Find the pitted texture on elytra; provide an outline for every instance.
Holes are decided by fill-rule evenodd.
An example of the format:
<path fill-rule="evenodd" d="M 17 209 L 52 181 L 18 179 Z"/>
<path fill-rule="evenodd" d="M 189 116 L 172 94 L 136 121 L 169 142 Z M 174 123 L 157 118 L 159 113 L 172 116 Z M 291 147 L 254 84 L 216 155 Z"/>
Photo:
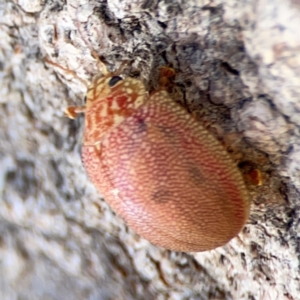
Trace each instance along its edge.
<path fill-rule="evenodd" d="M 129 116 L 108 132 L 104 132 L 96 142 L 99 147 L 88 145 L 83 146 L 83 162 L 90 178 L 114 210 L 139 234 L 155 244 L 170 249 L 180 251 L 204 251 L 223 245 L 236 235 L 241 229 L 245 223 L 249 212 L 249 205 L 247 193 L 240 173 L 222 146 L 183 109 L 172 101 L 166 91 L 159 91 L 148 97 L 146 103 L 140 106 Z"/>

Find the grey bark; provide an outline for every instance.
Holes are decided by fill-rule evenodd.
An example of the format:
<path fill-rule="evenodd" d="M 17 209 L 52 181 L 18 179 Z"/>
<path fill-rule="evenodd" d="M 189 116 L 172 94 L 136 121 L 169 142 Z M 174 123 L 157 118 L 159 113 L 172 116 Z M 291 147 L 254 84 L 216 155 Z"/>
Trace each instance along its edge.
<path fill-rule="evenodd" d="M 300 2 L 296 0 L 282 1 L 251 0 L 131 1 L 58 1 L 0 0 L 0 107 L 1 121 L 0 166 L 0 299 L 258 299 L 300 299 L 299 264 L 299 204 L 300 144 L 299 140 L 300 108 Z M 133 233 L 111 210 L 87 178 L 81 163 L 80 152 L 83 118 L 72 121 L 64 117 L 64 109 L 71 104 L 82 104 L 86 89 L 78 78 L 88 81 L 99 72 L 96 61 L 91 54 L 91 47 L 112 70 L 116 70 L 122 61 L 129 62 L 123 73 L 141 78 L 150 89 L 155 87 L 158 67 L 168 64 L 176 70 L 174 101 L 180 102 L 227 145 L 228 149 L 241 168 L 258 168 L 263 174 L 263 186 L 248 185 L 252 202 L 250 219 L 241 234 L 225 246 L 212 251 L 200 253 L 176 253 L 157 248 Z M 70 71 L 44 64 L 45 57 Z"/>

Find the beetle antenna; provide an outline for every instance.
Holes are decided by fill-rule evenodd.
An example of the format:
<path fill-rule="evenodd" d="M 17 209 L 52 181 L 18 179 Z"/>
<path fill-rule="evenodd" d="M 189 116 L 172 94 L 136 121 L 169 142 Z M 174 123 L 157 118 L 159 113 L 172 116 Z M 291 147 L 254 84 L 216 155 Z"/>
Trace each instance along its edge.
<path fill-rule="evenodd" d="M 89 87 L 89 83 L 83 79 L 78 76 L 75 71 L 71 70 L 60 65 L 52 61 L 46 57 L 44 59 L 45 62 L 62 70 L 66 72 L 67 73 L 72 74 L 73 77 L 77 79 L 84 84 L 87 88 Z"/>

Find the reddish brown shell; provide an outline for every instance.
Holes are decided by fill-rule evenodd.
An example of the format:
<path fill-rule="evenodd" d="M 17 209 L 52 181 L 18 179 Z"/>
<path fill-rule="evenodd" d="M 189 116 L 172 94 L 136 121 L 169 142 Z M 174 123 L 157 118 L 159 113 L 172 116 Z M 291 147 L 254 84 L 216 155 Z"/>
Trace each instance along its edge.
<path fill-rule="evenodd" d="M 141 81 L 130 78 L 119 81 L 111 87 L 110 80 L 114 74 L 109 74 L 95 81 L 89 89 L 87 97 L 86 124 L 82 153 L 83 162 L 89 177 L 116 213 L 122 217 L 133 230 L 154 244 L 176 251 L 203 251 L 213 249 L 226 243 L 240 232 L 248 218 L 249 210 L 248 195 L 240 172 L 220 143 L 199 124 L 182 108 L 174 103 L 166 91 L 160 90 L 148 96 Z"/>

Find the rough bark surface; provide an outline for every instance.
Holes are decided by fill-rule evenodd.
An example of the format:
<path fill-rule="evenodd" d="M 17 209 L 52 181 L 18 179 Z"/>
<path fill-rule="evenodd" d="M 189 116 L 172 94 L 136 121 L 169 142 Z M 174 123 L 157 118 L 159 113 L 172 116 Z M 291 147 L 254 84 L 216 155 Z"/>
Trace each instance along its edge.
<path fill-rule="evenodd" d="M 73 1 L 53 0 L 0 0 L 0 166 L 0 299 L 7 299 L 269 299 L 300 299 L 299 249 L 300 125 L 300 1 L 231 0 L 227 1 L 217 0 L 162 1 L 152 0 Z M 80 156 L 80 146 L 83 118 L 72 121 L 64 117 L 64 109 L 71 104 L 82 104 L 86 88 L 77 77 L 89 81 L 98 71 L 96 61 L 91 54 L 91 47 L 113 71 L 124 61 L 128 63 L 123 73 L 141 78 L 151 90 L 155 86 L 158 66 L 171 65 L 177 72 L 174 100 L 181 103 L 224 143 L 243 171 L 255 168 L 261 169 L 264 179 L 262 187 L 249 184 L 249 192 L 253 201 L 250 218 L 242 233 L 225 246 L 212 251 L 194 254 L 176 253 L 157 248 L 136 235 L 114 214 L 89 181 L 82 167 Z M 44 64 L 45 57 L 70 71 Z"/>

